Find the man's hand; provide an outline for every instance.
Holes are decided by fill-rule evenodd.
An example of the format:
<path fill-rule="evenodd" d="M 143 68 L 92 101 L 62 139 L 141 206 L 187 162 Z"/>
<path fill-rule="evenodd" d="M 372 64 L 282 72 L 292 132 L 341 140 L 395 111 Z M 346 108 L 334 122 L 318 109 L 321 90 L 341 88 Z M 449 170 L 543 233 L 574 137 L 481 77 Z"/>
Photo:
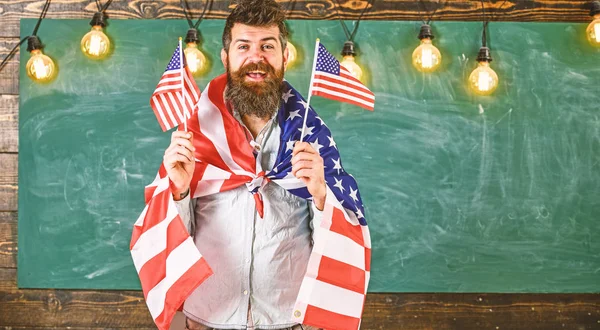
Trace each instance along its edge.
<path fill-rule="evenodd" d="M 171 138 L 171 143 L 164 153 L 163 164 L 172 183 L 173 196 L 176 201 L 184 198 L 189 188 L 195 166 L 194 148 L 192 142 L 192 132 L 174 131 Z"/>
<path fill-rule="evenodd" d="M 327 191 L 324 176 L 324 170 L 323 159 L 316 150 L 307 142 L 297 142 L 294 147 L 292 155 L 292 174 L 297 178 L 303 181 L 306 185 L 309 192 L 313 197 L 313 201 L 318 210 L 323 210 Z"/>

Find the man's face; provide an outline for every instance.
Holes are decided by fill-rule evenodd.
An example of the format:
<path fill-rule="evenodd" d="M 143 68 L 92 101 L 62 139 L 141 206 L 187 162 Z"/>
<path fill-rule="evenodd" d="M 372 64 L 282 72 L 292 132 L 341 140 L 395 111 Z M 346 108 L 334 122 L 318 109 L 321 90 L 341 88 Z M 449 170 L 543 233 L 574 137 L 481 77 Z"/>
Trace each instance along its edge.
<path fill-rule="evenodd" d="M 287 50 L 283 51 L 279 36 L 279 30 L 277 26 L 265 27 L 250 26 L 237 23 L 231 29 L 231 41 L 228 52 L 222 49 L 221 58 L 228 74 L 228 87 L 226 93 L 226 97 L 241 115 L 253 115 L 263 118 L 269 118 L 277 111 L 281 98 L 281 89 L 284 71 L 287 61 Z"/>

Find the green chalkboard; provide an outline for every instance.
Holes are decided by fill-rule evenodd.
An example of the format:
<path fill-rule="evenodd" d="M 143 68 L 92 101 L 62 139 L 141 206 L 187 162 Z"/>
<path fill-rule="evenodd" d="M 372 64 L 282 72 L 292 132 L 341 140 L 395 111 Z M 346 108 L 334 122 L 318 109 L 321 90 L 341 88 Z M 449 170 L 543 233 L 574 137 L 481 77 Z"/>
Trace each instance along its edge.
<path fill-rule="evenodd" d="M 474 60 L 480 44 L 480 23 L 437 22 L 432 26 L 445 63 L 436 74 L 421 74 L 412 68 L 410 58 L 419 28 L 418 22 L 363 22 L 356 37 L 361 63 L 368 73 L 367 82 L 378 98 L 374 112 L 316 97 L 311 102 L 332 130 L 348 171 L 355 174 L 361 189 L 372 234 L 373 256 L 370 292 L 600 292 L 600 50 L 593 49 L 584 41 L 584 24 L 492 23 L 489 28 L 490 45 L 501 84 L 492 97 L 478 97 L 468 91 L 464 82 L 476 64 Z M 89 28 L 87 20 L 44 20 L 39 35 L 59 67 L 58 79 L 47 85 L 33 84 L 23 71 L 29 54 L 21 52 L 19 135 L 19 170 L 18 283 L 20 287 L 139 289 L 139 284 L 128 250 L 132 226 L 143 207 L 143 187 L 154 179 L 170 134 L 161 132 L 148 104 L 150 96 L 178 41 L 187 29 L 186 21 L 111 20 L 107 31 L 115 46 L 112 56 L 100 63 L 86 59 L 79 49 L 79 40 Z M 303 60 L 287 72 L 287 79 L 306 96 L 315 37 L 319 37 L 332 53 L 339 54 L 345 38 L 337 21 L 290 21 L 293 40 Z M 202 21 L 203 48 L 213 62 L 208 78 L 196 80 L 202 89 L 211 78 L 223 72 L 219 57 L 223 20 Z M 32 31 L 35 20 L 21 20 L 22 36 Z"/>

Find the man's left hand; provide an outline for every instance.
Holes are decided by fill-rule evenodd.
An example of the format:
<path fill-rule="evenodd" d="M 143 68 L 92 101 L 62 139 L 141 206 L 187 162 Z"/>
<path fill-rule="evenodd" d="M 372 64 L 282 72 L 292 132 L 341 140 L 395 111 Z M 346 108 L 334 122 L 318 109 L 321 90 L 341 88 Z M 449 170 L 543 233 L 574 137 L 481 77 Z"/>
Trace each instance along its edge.
<path fill-rule="evenodd" d="M 294 147 L 292 155 L 292 174 L 306 184 L 308 191 L 313 197 L 313 201 L 318 210 L 323 210 L 327 191 L 324 176 L 324 170 L 323 159 L 315 149 L 307 142 L 297 142 Z"/>

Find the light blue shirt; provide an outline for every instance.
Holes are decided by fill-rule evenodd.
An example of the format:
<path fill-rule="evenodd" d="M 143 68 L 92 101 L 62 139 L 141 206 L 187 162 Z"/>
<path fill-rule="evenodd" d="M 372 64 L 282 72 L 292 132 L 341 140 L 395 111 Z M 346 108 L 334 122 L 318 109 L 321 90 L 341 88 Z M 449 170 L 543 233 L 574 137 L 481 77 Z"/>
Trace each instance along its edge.
<path fill-rule="evenodd" d="M 313 203 L 290 193 L 273 182 L 269 182 L 261 189 L 264 205 L 264 219 L 258 215 L 253 196 L 244 185 L 232 190 L 190 200 L 189 195 L 176 203 L 179 213 L 189 229 L 199 250 L 203 254 L 214 273 L 194 291 L 184 304 L 184 312 L 187 317 L 208 327 L 227 329 L 280 329 L 292 326 L 296 323 L 290 321 L 293 309 L 312 249 L 312 221 L 320 222 L 321 212 L 314 207 Z M 273 167 L 280 144 L 280 128 L 274 116 L 266 125 L 252 143 L 257 151 L 256 165 L 267 172 Z"/>

